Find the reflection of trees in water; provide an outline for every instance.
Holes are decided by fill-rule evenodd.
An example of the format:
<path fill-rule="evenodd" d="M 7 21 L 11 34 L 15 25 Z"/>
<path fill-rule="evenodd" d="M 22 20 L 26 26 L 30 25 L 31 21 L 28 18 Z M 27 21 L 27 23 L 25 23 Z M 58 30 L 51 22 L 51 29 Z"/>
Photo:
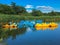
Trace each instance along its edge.
<path fill-rule="evenodd" d="M 0 45 L 8 45 L 6 41 L 2 38 L 0 38 Z"/>
<path fill-rule="evenodd" d="M 3 29 L 0 29 L 0 39 L 3 38 L 3 40 L 8 38 L 11 37 L 13 38 L 11 39 L 15 39 L 17 35 L 20 35 L 25 33 L 26 32 L 26 28 L 20 28 L 22 29 L 12 30 L 8 30 L 4 31 Z"/>

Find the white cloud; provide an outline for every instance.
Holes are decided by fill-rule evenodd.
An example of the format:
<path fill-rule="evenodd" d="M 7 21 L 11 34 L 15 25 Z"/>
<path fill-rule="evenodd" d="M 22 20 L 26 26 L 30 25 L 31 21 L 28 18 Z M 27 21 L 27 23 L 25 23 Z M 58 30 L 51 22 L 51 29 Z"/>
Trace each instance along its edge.
<path fill-rule="evenodd" d="M 33 8 L 33 5 L 26 5 L 25 8 Z"/>
<path fill-rule="evenodd" d="M 29 13 L 31 13 L 33 11 L 31 10 L 25 10 Z"/>
<path fill-rule="evenodd" d="M 33 5 L 26 5 L 25 7 L 27 12 L 30 13 L 31 13 L 33 8 L 39 10 L 41 10 L 43 12 L 52 12 L 50 11 L 55 10 L 53 7 L 49 6 L 38 6 L 34 7 Z"/>
<path fill-rule="evenodd" d="M 36 9 L 47 10 L 53 10 L 53 7 L 49 6 L 36 6 Z"/>

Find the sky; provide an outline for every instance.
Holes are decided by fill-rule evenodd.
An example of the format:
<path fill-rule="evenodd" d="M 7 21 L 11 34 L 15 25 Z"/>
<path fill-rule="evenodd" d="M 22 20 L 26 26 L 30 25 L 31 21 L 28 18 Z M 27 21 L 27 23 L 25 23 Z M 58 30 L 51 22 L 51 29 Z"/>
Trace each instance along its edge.
<path fill-rule="evenodd" d="M 22 6 L 26 8 L 26 11 L 31 12 L 32 12 L 32 9 L 42 10 L 40 11 L 45 12 L 51 12 L 53 9 L 53 11 L 57 11 L 60 12 L 60 0 L 0 0 L 1 5 L 2 4 L 6 4 L 10 5 L 12 3 L 10 2 L 15 2 L 17 6 L 18 5 Z"/>

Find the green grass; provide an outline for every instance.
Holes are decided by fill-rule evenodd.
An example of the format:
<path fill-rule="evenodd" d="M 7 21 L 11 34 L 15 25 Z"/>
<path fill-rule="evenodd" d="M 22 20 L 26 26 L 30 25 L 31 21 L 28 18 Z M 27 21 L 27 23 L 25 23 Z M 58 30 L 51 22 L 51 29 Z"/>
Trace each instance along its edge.
<path fill-rule="evenodd" d="M 41 19 L 46 22 L 51 22 L 49 21 L 54 22 L 52 21 L 56 22 L 60 22 L 60 16 L 29 16 L 17 15 L 12 15 L 4 14 L 0 14 L 0 22 L 11 22 L 9 21 L 18 22 L 21 20 L 37 20 Z"/>

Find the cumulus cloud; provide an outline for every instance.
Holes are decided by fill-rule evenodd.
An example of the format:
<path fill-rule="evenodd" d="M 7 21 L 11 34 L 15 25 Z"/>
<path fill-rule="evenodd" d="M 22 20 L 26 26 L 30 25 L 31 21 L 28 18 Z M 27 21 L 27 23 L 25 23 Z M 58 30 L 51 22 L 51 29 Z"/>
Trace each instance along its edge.
<path fill-rule="evenodd" d="M 31 10 L 25 10 L 29 13 L 31 13 L 33 11 Z"/>
<path fill-rule="evenodd" d="M 33 8 L 33 5 L 26 5 L 25 8 Z"/>
<path fill-rule="evenodd" d="M 36 9 L 47 10 L 53 10 L 53 7 L 49 6 L 36 6 Z"/>
<path fill-rule="evenodd" d="M 33 11 L 32 10 L 33 8 L 39 10 L 41 10 L 43 12 L 52 12 L 50 11 L 55 10 L 53 7 L 49 6 L 38 6 L 34 7 L 33 5 L 26 5 L 25 7 L 27 12 L 29 13 Z"/>

